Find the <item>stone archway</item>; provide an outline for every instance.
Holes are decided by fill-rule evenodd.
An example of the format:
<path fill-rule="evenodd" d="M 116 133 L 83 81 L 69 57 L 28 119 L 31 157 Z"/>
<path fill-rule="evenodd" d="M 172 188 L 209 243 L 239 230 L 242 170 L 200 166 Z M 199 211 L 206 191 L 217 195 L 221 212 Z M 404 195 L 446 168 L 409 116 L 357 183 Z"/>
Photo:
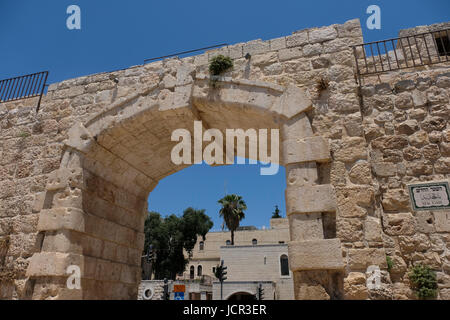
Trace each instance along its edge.
<path fill-rule="evenodd" d="M 170 152 L 175 143 L 169 138 L 173 130 L 183 128 L 192 131 L 192 122 L 200 120 L 205 128 L 281 129 L 281 162 L 286 168 L 287 177 L 286 206 L 289 217 L 291 241 L 289 245 L 290 268 L 294 272 L 296 297 L 301 299 L 303 290 L 315 290 L 302 284 L 301 272 L 311 270 L 339 270 L 343 268 L 341 245 L 339 239 L 327 239 L 322 217 L 324 212 L 334 213 L 336 206 L 332 187 L 328 184 L 320 184 L 317 163 L 331 161 L 328 141 L 313 133 L 310 122 L 305 112 L 312 108 L 312 103 L 302 90 L 294 86 L 286 87 L 255 81 L 222 78 L 216 81 L 215 89 L 211 88 L 210 79 L 198 76 L 191 84 L 161 93 L 158 88 L 150 87 L 120 99 L 106 110 L 99 113 L 82 123 L 77 123 L 69 130 L 61 160 L 60 168 L 51 174 L 46 189 L 43 207 L 39 214 L 38 230 L 42 238 L 40 252 L 33 255 L 26 275 L 35 280 L 33 299 L 135 299 L 141 275 L 140 258 L 144 242 L 143 226 L 147 209 L 147 197 L 161 179 L 186 167 L 186 165 L 174 165 L 170 160 Z M 81 274 L 81 289 L 67 288 L 67 266 L 79 266 Z"/>

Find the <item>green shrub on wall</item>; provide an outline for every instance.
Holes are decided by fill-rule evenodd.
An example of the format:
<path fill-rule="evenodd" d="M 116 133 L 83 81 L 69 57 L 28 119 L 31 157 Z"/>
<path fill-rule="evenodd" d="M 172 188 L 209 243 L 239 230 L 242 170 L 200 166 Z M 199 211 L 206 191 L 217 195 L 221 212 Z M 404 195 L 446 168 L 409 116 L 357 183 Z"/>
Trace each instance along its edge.
<path fill-rule="evenodd" d="M 420 299 L 424 299 L 435 298 L 437 295 L 437 282 L 436 273 L 427 266 L 421 265 L 417 265 L 411 268 L 408 275 L 411 282 L 411 288 L 415 291 L 417 295 Z"/>
<path fill-rule="evenodd" d="M 386 255 L 386 259 L 388 272 L 390 272 L 394 264 L 394 263 L 391 257 Z"/>
<path fill-rule="evenodd" d="M 225 72 L 233 67 L 233 63 L 232 58 L 221 55 L 219 55 L 212 58 L 209 67 L 209 71 L 211 75 L 216 76 L 217 76 Z"/>

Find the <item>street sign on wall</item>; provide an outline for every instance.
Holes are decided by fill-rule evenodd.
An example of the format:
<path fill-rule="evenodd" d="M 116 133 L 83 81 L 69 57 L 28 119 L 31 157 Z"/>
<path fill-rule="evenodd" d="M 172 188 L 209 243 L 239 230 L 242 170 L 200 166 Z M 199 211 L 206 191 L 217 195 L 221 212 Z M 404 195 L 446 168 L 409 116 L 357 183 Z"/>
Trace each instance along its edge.
<path fill-rule="evenodd" d="M 174 292 L 174 300 L 184 300 L 184 292 Z"/>
<path fill-rule="evenodd" d="M 174 285 L 173 290 L 173 292 L 185 292 L 186 290 L 186 289 L 185 285 Z"/>
<path fill-rule="evenodd" d="M 444 181 L 445 182 L 434 182 L 408 185 L 408 186 L 413 211 L 428 210 L 450 210 L 450 190 L 448 182 Z"/>

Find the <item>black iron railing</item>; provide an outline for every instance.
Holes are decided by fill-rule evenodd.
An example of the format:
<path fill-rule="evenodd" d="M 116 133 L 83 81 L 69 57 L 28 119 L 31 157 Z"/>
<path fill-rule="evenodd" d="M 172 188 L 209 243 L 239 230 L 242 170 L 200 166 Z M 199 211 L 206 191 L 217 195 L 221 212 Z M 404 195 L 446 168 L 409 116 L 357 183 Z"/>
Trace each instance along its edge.
<path fill-rule="evenodd" d="M 358 76 L 371 75 L 407 68 L 416 67 L 450 61 L 450 45 L 449 41 L 450 29 L 444 29 L 442 30 L 434 31 L 373 42 L 352 46 L 355 58 Z"/>
<path fill-rule="evenodd" d="M 229 45 L 225 43 L 224 44 L 220 44 L 212 46 L 202 48 L 191 50 L 180 52 L 168 55 L 158 57 L 147 59 L 144 60 L 144 64 L 145 64 L 151 61 L 154 61 L 171 57 L 178 56 L 182 55 L 206 50 L 221 47 Z"/>
<path fill-rule="evenodd" d="M 48 77 L 48 71 L 41 72 L 12 78 L 8 79 L 0 80 L 0 103 L 35 97 L 39 97 L 37 108 L 37 112 L 39 109 L 41 100 L 46 86 L 46 82 Z"/>

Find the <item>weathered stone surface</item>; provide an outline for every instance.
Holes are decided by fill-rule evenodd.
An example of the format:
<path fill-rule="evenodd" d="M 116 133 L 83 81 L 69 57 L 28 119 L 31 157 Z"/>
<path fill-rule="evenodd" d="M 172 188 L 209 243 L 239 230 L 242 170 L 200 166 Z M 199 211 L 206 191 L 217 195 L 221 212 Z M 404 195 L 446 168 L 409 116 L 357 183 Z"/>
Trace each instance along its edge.
<path fill-rule="evenodd" d="M 325 28 L 315 29 L 314 31 L 314 29 L 309 32 L 309 39 L 310 43 L 313 43 L 322 42 L 335 39 L 337 36 L 337 32 L 335 28 L 333 27 L 323 27 Z"/>
<path fill-rule="evenodd" d="M 394 163 L 386 162 L 376 162 L 372 164 L 373 173 L 374 172 L 376 176 L 383 177 L 395 176 L 397 172 L 397 167 Z"/>
<path fill-rule="evenodd" d="M 283 141 L 282 145 L 283 149 L 283 162 L 286 164 L 301 163 L 314 161 L 319 162 L 325 162 L 331 160 L 329 145 L 327 140 L 321 137 L 313 137 L 301 139 L 291 139 Z"/>
<path fill-rule="evenodd" d="M 369 184 L 372 182 L 371 169 L 369 163 L 366 161 L 359 161 L 352 167 L 349 173 L 349 176 L 352 183 L 359 184 Z"/>
<path fill-rule="evenodd" d="M 385 211 L 406 211 L 410 209 L 410 202 L 408 193 L 403 189 L 392 189 L 387 191 L 387 192 L 383 194 L 383 202 L 382 200 L 383 207 Z"/>
<path fill-rule="evenodd" d="M 322 239 L 324 238 L 322 215 L 321 213 L 312 213 L 310 214 L 293 214 L 289 215 L 289 225 L 291 237 L 291 241 L 302 241 Z"/>
<path fill-rule="evenodd" d="M 371 217 L 367 217 L 364 227 L 364 236 L 367 241 L 371 241 L 375 242 L 382 241 L 382 230 L 380 220 L 379 218 Z"/>
<path fill-rule="evenodd" d="M 364 237 L 363 230 L 363 224 L 360 219 L 356 218 L 341 218 L 336 220 L 336 232 L 337 238 L 341 239 L 341 241 L 346 242 L 351 242 L 362 241 Z"/>
<path fill-rule="evenodd" d="M 410 135 L 419 130 L 419 128 L 418 124 L 416 120 L 407 120 L 401 123 L 397 126 L 397 130 L 399 134 L 403 134 Z"/>
<path fill-rule="evenodd" d="M 415 230 L 415 225 L 413 217 L 410 213 L 398 213 L 394 214 L 385 214 L 383 217 L 383 222 L 384 232 L 389 235 L 409 235 L 414 234 Z"/>
<path fill-rule="evenodd" d="M 289 242 L 288 251 L 289 249 L 289 257 L 290 269 L 294 271 L 311 270 L 341 270 L 344 266 L 342 255 L 341 244 L 339 239 L 321 239 L 323 240 L 305 241 L 293 241 Z"/>
<path fill-rule="evenodd" d="M 387 268 L 385 249 L 369 248 L 365 248 L 363 249 L 350 249 L 348 252 L 348 265 L 351 270 L 366 270 L 369 266 L 373 265 L 378 266 L 381 268 Z"/>
<path fill-rule="evenodd" d="M 318 185 L 314 186 L 310 186 L 294 187 L 288 186 L 286 190 L 286 206 L 287 214 L 300 213 L 328 212 L 332 212 L 336 210 L 336 202 L 333 187 L 330 185 Z"/>
<path fill-rule="evenodd" d="M 435 211 L 434 214 L 436 231 L 439 232 L 450 232 L 450 211 Z"/>
<path fill-rule="evenodd" d="M 367 159 L 367 147 L 365 142 L 363 138 L 357 137 L 350 137 L 341 141 L 343 142 L 332 147 L 334 159 L 338 161 L 349 162 L 353 162 L 360 159 Z"/>
<path fill-rule="evenodd" d="M 374 196 L 374 190 L 371 188 L 361 186 L 359 187 L 336 187 L 335 189 L 338 212 L 337 210 L 338 217 L 345 217 L 349 218 L 356 217 L 364 217 L 368 214 L 366 208 L 373 206 Z"/>
<path fill-rule="evenodd" d="M 78 255 L 64 253 L 48 252 L 42 252 L 34 254 L 30 262 L 30 264 L 27 270 L 27 276 L 31 277 L 48 276 L 65 276 L 67 275 L 66 271 L 68 266 L 72 265 L 76 265 L 82 268 L 83 264 L 82 256 Z"/>
<path fill-rule="evenodd" d="M 350 272 L 344 280 L 344 284 L 345 300 L 364 300 L 368 299 L 368 291 L 366 285 L 366 279 L 365 274 L 358 272 Z"/>

